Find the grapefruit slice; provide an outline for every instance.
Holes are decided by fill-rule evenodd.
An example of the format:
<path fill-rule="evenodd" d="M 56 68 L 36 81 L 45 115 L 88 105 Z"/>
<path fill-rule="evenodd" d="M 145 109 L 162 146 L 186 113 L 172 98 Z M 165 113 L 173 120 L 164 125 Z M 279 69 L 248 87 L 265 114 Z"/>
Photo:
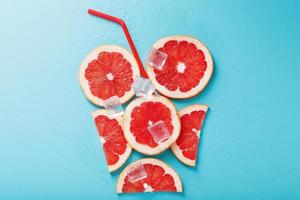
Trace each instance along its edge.
<path fill-rule="evenodd" d="M 151 67 L 150 65 L 147 65 L 147 69 L 149 77 L 152 81 L 159 93 L 170 98 L 181 99 L 191 98 L 201 92 L 207 85 L 213 73 L 213 61 L 208 49 L 197 39 L 187 36 L 170 36 L 159 40 L 153 45 L 153 49 L 157 49 L 167 55 L 167 57 L 161 69 Z"/>
<path fill-rule="evenodd" d="M 165 163 L 157 159 L 151 158 L 144 158 L 146 159 L 141 159 L 129 165 L 123 170 L 119 176 L 116 188 L 117 193 L 127 193 L 148 192 L 183 192 L 182 185 L 180 178 L 174 170 Z M 142 167 L 146 176 L 139 178 L 140 174 L 141 174 L 141 170 L 137 173 L 132 170 L 133 169 L 138 167 L 138 166 Z"/>
<path fill-rule="evenodd" d="M 104 45 L 98 47 L 89 53 L 86 57 L 81 64 L 79 74 L 79 78 L 81 86 L 86 97 L 93 103 L 99 106 L 103 106 L 103 100 L 108 99 L 113 96 L 117 96 L 120 100 L 121 103 L 128 101 L 134 94 L 132 87 L 135 78 L 140 74 L 137 63 L 133 56 L 126 50 L 121 47 L 114 45 Z"/>
<path fill-rule="evenodd" d="M 164 97 L 154 96 L 149 99 L 142 98 L 137 98 L 130 103 L 127 107 L 124 114 L 124 133 L 125 137 L 130 145 L 136 150 L 144 154 L 149 155 L 155 155 L 160 153 L 170 147 L 171 144 L 176 141 L 179 135 L 180 131 L 180 123 L 175 107 L 171 101 Z M 159 143 L 155 135 L 157 131 L 157 137 L 161 137 L 161 129 L 167 132 L 168 136 L 164 138 Z M 154 129 L 154 133 L 148 128 L 155 124 L 164 125 L 161 127 L 159 126 Z"/>
<path fill-rule="evenodd" d="M 107 163 L 109 172 L 113 172 L 122 166 L 128 158 L 132 150 L 132 148 L 128 144 L 124 136 L 123 132 L 122 121 L 122 117 L 120 116 L 113 118 L 109 118 L 107 115 L 106 110 L 100 109 L 92 113 L 96 127 L 98 131 Z"/>
<path fill-rule="evenodd" d="M 179 160 L 185 164 L 191 166 L 195 166 L 196 162 L 199 140 L 200 142 L 200 136 L 202 125 L 204 121 L 208 107 L 207 105 L 194 104 L 183 109 L 179 111 L 180 122 L 181 124 L 181 129 L 180 134 L 176 142 L 172 144 L 171 149 L 172 151 Z"/>

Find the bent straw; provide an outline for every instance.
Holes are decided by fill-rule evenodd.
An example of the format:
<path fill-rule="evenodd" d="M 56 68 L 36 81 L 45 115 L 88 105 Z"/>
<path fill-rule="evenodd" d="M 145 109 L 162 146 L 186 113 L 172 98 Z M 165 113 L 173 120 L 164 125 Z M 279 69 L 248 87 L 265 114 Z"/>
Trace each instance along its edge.
<path fill-rule="evenodd" d="M 129 44 L 133 54 L 138 64 L 141 74 L 142 77 L 147 78 L 148 78 L 148 76 L 144 68 L 137 51 L 135 47 L 134 43 L 131 37 L 125 22 L 121 19 L 104 13 L 92 9 L 88 9 L 88 13 L 91 15 L 105 19 L 113 22 L 119 24 L 122 28 L 127 40 Z"/>

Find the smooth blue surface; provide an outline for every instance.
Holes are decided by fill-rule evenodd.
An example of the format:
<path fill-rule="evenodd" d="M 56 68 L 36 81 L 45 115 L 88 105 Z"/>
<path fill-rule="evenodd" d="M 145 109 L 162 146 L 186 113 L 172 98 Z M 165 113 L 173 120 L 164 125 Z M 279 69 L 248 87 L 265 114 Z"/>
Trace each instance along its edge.
<path fill-rule="evenodd" d="M 300 1 L 241 1 L 237 0 L 225 1 L 141 1 L 137 0 L 117 1 L 82 1 L 78 0 L 26 1 L 1 0 L 0 25 L 0 54 L 1 58 L 0 99 L 0 199 L 104 199 L 160 199 L 164 198 L 183 199 L 291 199 L 300 199 L 300 134 L 299 130 L 300 116 L 300 69 L 299 65 L 300 49 Z M 211 107 L 203 129 L 198 166 L 194 169 L 184 166 L 168 151 L 158 157 L 168 163 L 181 175 L 184 187 L 184 194 L 157 194 L 117 195 L 114 190 L 119 171 L 111 176 L 107 171 L 98 136 L 91 117 L 91 112 L 97 108 L 88 102 L 82 94 L 77 77 L 79 63 L 91 49 L 101 44 L 111 43 L 128 47 L 120 27 L 105 21 L 89 16 L 86 12 L 90 7 L 121 17 L 126 21 L 143 62 L 152 43 L 164 36 L 176 34 L 185 34 L 195 36 L 204 42 L 210 49 L 215 62 L 215 73 L 209 85 L 203 93 L 192 99 L 185 101 L 175 101 L 178 108 L 194 103 L 206 103 Z M 141 157 L 139 153 L 134 153 L 127 164 Z"/>

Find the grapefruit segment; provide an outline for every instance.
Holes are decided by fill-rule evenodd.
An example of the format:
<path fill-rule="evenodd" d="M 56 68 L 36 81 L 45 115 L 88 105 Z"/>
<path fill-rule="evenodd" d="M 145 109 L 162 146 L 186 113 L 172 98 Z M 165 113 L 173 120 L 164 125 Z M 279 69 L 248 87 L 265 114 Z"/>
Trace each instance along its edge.
<path fill-rule="evenodd" d="M 195 166 L 196 162 L 199 140 L 200 142 L 200 135 L 203 123 L 208 109 L 207 105 L 194 104 L 183 109 L 179 111 L 180 122 L 181 124 L 181 129 L 180 134 L 176 142 L 172 144 L 171 149 L 175 156 L 182 162 L 187 165 Z"/>
<path fill-rule="evenodd" d="M 142 97 L 134 100 L 128 105 L 125 111 L 124 118 L 124 133 L 125 137 L 130 145 L 136 150 L 144 154 L 151 155 L 155 155 L 160 153 L 170 147 L 171 144 L 176 141 L 179 135 L 180 129 L 180 124 L 179 119 L 176 112 L 175 106 L 165 97 L 154 96 L 150 99 L 146 99 Z"/>
<path fill-rule="evenodd" d="M 183 192 L 182 185 L 180 178 L 174 170 L 165 163 L 157 159 L 151 158 L 144 158 L 146 159 L 141 159 L 129 165 L 123 170 L 119 176 L 116 188 L 117 193 L 128 193 L 149 192 Z M 132 176 L 140 175 L 140 174 L 144 175 L 138 179 L 132 180 Z M 136 173 L 133 175 L 131 174 Z"/>
<path fill-rule="evenodd" d="M 155 86 L 159 93 L 170 98 L 181 99 L 189 98 L 198 94 L 206 87 L 211 77 L 213 70 L 213 61 L 208 49 L 197 39 L 187 36 L 170 36 L 159 40 L 154 44 L 152 48 L 156 49 L 162 53 L 166 54 L 168 57 L 161 68 L 154 68 L 148 64 L 147 69 L 149 77 Z"/>
<path fill-rule="evenodd" d="M 104 153 L 107 163 L 109 172 L 113 172 L 122 166 L 128 158 L 132 150 L 132 149 L 125 139 L 123 131 L 122 118 L 121 116 L 110 118 L 107 114 L 106 110 L 102 109 L 96 111 L 92 113 L 96 127 L 98 131 L 100 139 Z"/>
<path fill-rule="evenodd" d="M 79 74 L 79 78 L 81 86 L 86 97 L 93 103 L 99 106 L 103 106 L 103 101 L 117 95 L 121 103 L 128 101 L 134 94 L 132 87 L 135 77 L 139 76 L 140 73 L 136 61 L 132 55 L 126 50 L 121 47 L 114 45 L 104 45 L 98 47 L 88 54 L 81 64 Z"/>

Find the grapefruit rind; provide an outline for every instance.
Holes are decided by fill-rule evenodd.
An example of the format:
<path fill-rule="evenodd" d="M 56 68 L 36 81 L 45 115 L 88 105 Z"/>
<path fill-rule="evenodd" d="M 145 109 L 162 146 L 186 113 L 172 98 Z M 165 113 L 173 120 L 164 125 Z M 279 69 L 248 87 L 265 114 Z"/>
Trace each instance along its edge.
<path fill-rule="evenodd" d="M 195 38 L 188 36 L 183 35 L 179 35 L 177 36 L 170 36 L 163 38 L 162 38 L 155 42 L 152 48 L 158 49 L 162 47 L 165 43 L 171 40 L 184 41 L 195 44 L 197 48 L 202 50 L 205 56 L 205 60 L 207 63 L 207 68 L 203 77 L 200 81 L 198 85 L 187 92 L 181 92 L 178 87 L 177 90 L 173 91 L 168 90 L 165 86 L 162 85 L 156 80 L 154 70 L 152 66 L 148 65 L 147 66 L 147 70 L 149 78 L 152 82 L 156 88 L 159 93 L 167 97 L 175 99 L 185 99 L 193 97 L 199 94 L 207 85 L 213 73 L 213 60 L 211 55 L 208 49 L 202 42 Z"/>
<path fill-rule="evenodd" d="M 140 76 L 140 72 L 138 66 L 138 65 L 135 59 L 127 50 L 122 47 L 115 45 L 102 45 L 97 47 L 88 54 L 85 58 L 80 65 L 79 75 L 79 79 L 81 87 L 86 98 L 94 104 L 100 106 L 104 106 L 103 101 L 103 100 L 93 95 L 91 92 L 88 80 L 85 77 L 85 71 L 91 61 L 97 58 L 100 52 L 116 52 L 121 53 L 126 60 L 131 64 L 133 75 L 133 79 L 135 79 L 135 77 Z M 132 88 L 124 94 L 121 98 L 120 96 L 120 102 L 123 103 L 127 102 L 130 99 L 134 96 L 134 91 Z"/>
<path fill-rule="evenodd" d="M 131 147 L 137 151 L 146 155 L 155 155 L 159 154 L 169 148 L 177 139 L 179 135 L 180 131 L 180 122 L 179 118 L 177 114 L 176 108 L 172 102 L 166 98 L 161 96 L 154 96 L 149 99 L 145 99 L 144 97 L 137 98 L 130 102 L 125 111 L 124 117 L 124 134 L 126 139 Z M 136 142 L 135 138 L 131 132 L 130 130 L 131 114 L 132 110 L 137 106 L 141 105 L 144 102 L 148 102 L 146 101 L 159 102 L 160 102 L 167 106 L 170 109 L 171 113 L 172 120 L 174 128 L 173 132 L 169 139 L 166 140 L 161 143 L 156 147 L 152 148 L 146 145 L 141 144 Z"/>
<path fill-rule="evenodd" d="M 178 160 L 187 165 L 195 168 L 197 157 L 196 160 L 192 160 L 188 158 L 185 157 L 182 153 L 182 151 L 176 143 L 175 141 L 171 146 L 171 150 Z M 184 116 L 182 115 L 188 114 L 194 111 L 198 111 L 201 110 L 207 113 L 208 107 L 207 105 L 203 104 L 194 104 L 184 108 L 178 112 L 179 117 Z M 198 139 L 200 139 L 201 130 L 200 129 L 197 133 Z"/>
<path fill-rule="evenodd" d="M 123 170 L 120 174 L 117 181 L 116 190 L 117 193 L 123 193 L 122 188 L 124 184 L 124 180 L 130 168 L 131 168 L 134 166 L 141 164 L 146 164 L 148 163 L 160 166 L 161 167 L 164 169 L 166 174 L 170 174 L 173 177 L 177 191 L 175 192 L 182 192 L 183 190 L 182 184 L 181 180 L 179 176 L 174 169 L 172 169 L 169 165 L 162 161 L 154 158 L 144 158 L 139 160 L 138 160 L 130 164 L 125 168 Z M 147 192 L 146 190 L 145 192 Z"/>
<path fill-rule="evenodd" d="M 132 150 L 131 146 L 127 143 L 127 146 L 125 152 L 121 155 L 119 155 L 119 159 L 118 162 L 113 165 L 106 165 L 108 166 L 108 170 L 109 172 L 113 172 L 117 170 L 126 162 L 130 155 L 132 151 Z M 100 115 L 108 116 L 106 110 L 102 109 L 100 109 L 93 112 L 92 111 L 92 115 L 94 119 L 94 121 L 96 117 Z M 120 116 L 116 116 L 118 117 L 114 117 L 119 123 L 123 130 L 123 118 Z M 104 151 L 103 152 L 104 154 Z"/>

